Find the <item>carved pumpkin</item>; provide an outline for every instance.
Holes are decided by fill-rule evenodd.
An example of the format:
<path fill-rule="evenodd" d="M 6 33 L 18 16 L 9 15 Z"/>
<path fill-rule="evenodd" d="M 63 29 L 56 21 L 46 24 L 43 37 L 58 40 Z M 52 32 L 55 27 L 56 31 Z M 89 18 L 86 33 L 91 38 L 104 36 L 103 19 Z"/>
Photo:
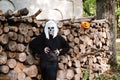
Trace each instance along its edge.
<path fill-rule="evenodd" d="M 81 22 L 81 27 L 86 28 L 84 29 L 89 29 L 90 27 L 90 23 L 88 22 Z"/>

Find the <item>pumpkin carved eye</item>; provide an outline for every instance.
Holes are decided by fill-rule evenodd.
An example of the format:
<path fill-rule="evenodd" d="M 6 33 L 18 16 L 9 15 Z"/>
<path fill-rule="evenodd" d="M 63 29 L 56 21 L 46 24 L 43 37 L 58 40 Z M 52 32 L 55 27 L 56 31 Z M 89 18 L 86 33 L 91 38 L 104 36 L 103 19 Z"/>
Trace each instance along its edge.
<path fill-rule="evenodd" d="M 81 27 L 88 29 L 90 28 L 90 23 L 88 22 L 81 22 Z"/>

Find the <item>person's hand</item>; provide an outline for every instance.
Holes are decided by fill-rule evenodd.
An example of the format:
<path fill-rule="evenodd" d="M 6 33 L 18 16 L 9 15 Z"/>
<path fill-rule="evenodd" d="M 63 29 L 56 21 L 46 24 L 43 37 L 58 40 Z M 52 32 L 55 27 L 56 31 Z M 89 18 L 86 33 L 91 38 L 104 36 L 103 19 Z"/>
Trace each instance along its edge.
<path fill-rule="evenodd" d="M 57 49 L 54 51 L 57 56 L 60 54 L 61 49 L 59 50 Z"/>
<path fill-rule="evenodd" d="M 47 53 L 51 50 L 50 49 L 49 47 L 45 47 L 44 50 L 45 53 Z"/>

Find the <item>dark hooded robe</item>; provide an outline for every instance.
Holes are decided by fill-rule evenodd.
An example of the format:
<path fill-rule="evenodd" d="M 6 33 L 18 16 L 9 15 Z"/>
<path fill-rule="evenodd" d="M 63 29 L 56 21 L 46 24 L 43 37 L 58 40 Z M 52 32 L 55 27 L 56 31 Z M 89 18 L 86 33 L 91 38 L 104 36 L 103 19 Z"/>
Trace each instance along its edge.
<path fill-rule="evenodd" d="M 48 57 L 46 56 L 49 55 L 45 53 L 44 50 L 45 47 L 49 47 L 51 49 L 49 50 L 55 51 L 56 49 L 60 50 L 61 49 L 59 56 L 60 55 L 64 55 L 69 50 L 69 46 L 67 41 L 60 35 L 58 35 L 54 38 L 50 36 L 50 38 L 48 39 L 46 38 L 45 33 L 44 31 L 43 33 L 34 39 L 30 42 L 29 47 L 32 51 L 34 54 L 36 54 L 34 53 L 40 54 L 40 67 L 43 80 L 56 80 L 57 71 L 58 67 L 58 59 L 54 61 L 49 61 Z"/>

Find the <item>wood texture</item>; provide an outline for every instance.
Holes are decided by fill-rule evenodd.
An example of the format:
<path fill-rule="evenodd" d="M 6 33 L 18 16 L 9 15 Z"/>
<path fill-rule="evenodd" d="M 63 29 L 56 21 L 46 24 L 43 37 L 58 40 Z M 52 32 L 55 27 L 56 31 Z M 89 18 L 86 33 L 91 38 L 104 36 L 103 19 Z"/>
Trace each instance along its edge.
<path fill-rule="evenodd" d="M 86 18 L 85 20 L 85 18 L 77 19 L 71 21 L 71 19 L 62 20 L 58 21 L 59 30 L 59 34 L 63 36 L 68 42 L 70 46 L 70 50 L 64 55 L 59 56 L 58 71 L 57 76 L 57 80 L 78 80 L 85 79 L 84 76 L 84 72 L 86 71 L 90 74 L 88 78 L 90 80 L 94 79 L 98 75 L 103 73 L 108 70 L 109 70 L 110 66 L 109 66 L 108 62 L 113 53 L 110 49 L 111 43 L 111 35 L 110 30 L 109 23 L 106 19 L 100 20 L 96 20 L 90 21 L 93 19 L 90 17 Z M 40 59 L 38 55 L 34 58 L 31 51 L 28 46 L 29 46 L 29 42 L 39 35 L 40 35 L 44 28 L 45 24 L 47 20 L 46 19 L 42 20 L 38 20 L 37 21 L 36 16 L 40 14 L 39 10 L 38 13 L 36 11 L 35 15 L 29 16 L 23 18 L 21 17 L 22 15 L 18 12 L 13 12 L 12 14 L 13 18 L 7 17 L 4 15 L 0 15 L 0 26 L 0 65 L 1 69 L 0 71 L 3 75 L 7 76 L 12 80 L 22 80 L 20 79 L 27 80 L 33 80 L 35 77 L 39 80 L 41 80 L 41 75 L 39 72 L 39 63 Z M 81 26 L 81 21 L 86 21 L 90 22 L 90 26 L 91 25 L 89 29 L 82 29 Z M 99 73 L 96 72 L 101 72 Z"/>

